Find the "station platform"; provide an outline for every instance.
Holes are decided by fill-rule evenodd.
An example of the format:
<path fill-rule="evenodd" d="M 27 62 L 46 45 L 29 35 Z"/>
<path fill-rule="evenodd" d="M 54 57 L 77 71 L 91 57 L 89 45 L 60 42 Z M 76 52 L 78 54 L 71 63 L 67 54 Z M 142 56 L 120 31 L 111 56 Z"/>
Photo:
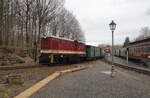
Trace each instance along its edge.
<path fill-rule="evenodd" d="M 150 77 L 146 75 L 131 71 L 116 67 L 115 66 L 115 71 L 114 78 L 113 78 L 110 76 L 111 72 L 110 73 L 111 67 L 112 66 L 100 60 L 96 60 L 98 61 L 93 61 L 86 64 L 84 63 L 80 65 L 89 66 L 89 68 L 81 71 L 76 72 L 68 73 L 54 80 L 47 85 L 36 93 L 31 96 L 31 98 L 150 98 Z"/>
<path fill-rule="evenodd" d="M 150 70 L 150 66 L 144 66 L 144 64 L 143 63 L 139 61 L 131 60 L 129 58 L 128 63 L 126 59 L 127 58 L 125 58 L 114 56 L 114 62 L 116 63 L 125 65 L 133 67 L 146 68 L 144 69 Z M 112 57 L 110 55 L 106 55 L 108 56 L 105 56 L 105 59 L 109 61 L 112 61 Z"/>

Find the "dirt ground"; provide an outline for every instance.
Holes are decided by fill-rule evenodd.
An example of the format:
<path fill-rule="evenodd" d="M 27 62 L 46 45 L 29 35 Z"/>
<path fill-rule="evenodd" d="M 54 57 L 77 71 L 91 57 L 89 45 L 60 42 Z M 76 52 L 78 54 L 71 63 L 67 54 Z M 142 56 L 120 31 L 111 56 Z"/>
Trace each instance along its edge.
<path fill-rule="evenodd" d="M 6 48 L 1 48 L 0 46 L 0 66 L 15 66 L 16 64 L 20 64 L 33 62 L 33 59 L 31 57 L 27 56 L 23 56 L 23 52 L 19 51 L 19 52 L 16 50 L 11 49 L 4 47 Z"/>
<path fill-rule="evenodd" d="M 77 65 L 75 64 L 73 65 L 61 65 L 47 66 L 43 65 L 44 67 L 37 68 L 25 69 L 8 70 L 6 71 L 0 71 L 0 98 L 12 98 L 18 94 L 31 86 L 37 82 L 43 79 L 49 75 L 56 71 L 59 71 L 71 68 L 77 67 Z M 18 85 L 11 84 L 11 85 L 6 82 L 6 77 L 10 75 L 21 75 L 23 78 L 23 82 L 25 83 L 21 84 L 16 84 Z"/>

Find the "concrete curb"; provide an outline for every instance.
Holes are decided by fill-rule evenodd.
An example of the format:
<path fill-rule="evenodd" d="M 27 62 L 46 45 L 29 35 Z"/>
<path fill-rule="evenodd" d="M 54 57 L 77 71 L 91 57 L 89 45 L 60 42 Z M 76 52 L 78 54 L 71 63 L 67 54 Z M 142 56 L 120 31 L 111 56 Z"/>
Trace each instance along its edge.
<path fill-rule="evenodd" d="M 13 98 L 27 98 L 34 94 L 35 93 L 42 88 L 47 84 L 53 80 L 60 76 L 64 73 L 66 73 L 78 71 L 83 70 L 89 67 L 76 67 L 78 68 L 74 68 L 61 71 L 55 72 L 44 79 L 34 85 L 26 90 L 15 97 Z"/>
<path fill-rule="evenodd" d="M 78 68 L 67 69 L 69 70 L 60 71 L 60 73 L 65 73 L 78 71 L 83 70 L 89 67 L 76 67 Z"/>

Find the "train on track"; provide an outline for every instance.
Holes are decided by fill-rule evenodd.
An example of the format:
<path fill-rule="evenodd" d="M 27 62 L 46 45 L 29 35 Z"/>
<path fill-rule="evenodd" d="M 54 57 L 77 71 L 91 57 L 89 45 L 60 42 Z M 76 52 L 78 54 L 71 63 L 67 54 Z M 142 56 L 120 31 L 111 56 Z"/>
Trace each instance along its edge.
<path fill-rule="evenodd" d="M 130 45 L 124 48 L 119 49 L 115 49 L 115 55 L 119 57 L 124 57 L 124 59 L 127 55 L 127 51 L 128 51 L 128 55 L 129 59 L 132 59 L 140 61 L 144 63 L 144 65 L 149 66 L 150 66 L 150 38 L 148 38 L 141 40 L 132 42 L 129 44 Z"/>
<path fill-rule="evenodd" d="M 87 45 L 85 43 L 77 41 L 71 40 L 66 39 L 53 36 L 48 36 L 46 37 L 42 37 L 41 40 L 41 47 L 40 54 L 41 54 L 39 58 L 39 63 L 44 63 L 48 64 L 47 63 L 51 64 L 56 63 L 79 63 L 80 61 L 91 60 L 92 60 L 104 57 L 104 53 L 103 49 L 98 47 Z"/>

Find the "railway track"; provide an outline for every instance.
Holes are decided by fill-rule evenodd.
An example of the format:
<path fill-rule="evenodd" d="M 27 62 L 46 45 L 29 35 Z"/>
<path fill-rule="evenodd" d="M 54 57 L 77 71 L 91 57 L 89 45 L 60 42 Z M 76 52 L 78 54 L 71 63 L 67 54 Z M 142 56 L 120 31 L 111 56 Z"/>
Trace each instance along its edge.
<path fill-rule="evenodd" d="M 47 67 L 47 68 L 61 66 L 66 66 L 67 65 L 68 67 L 69 64 L 53 64 L 51 65 L 47 63 L 43 64 L 35 63 L 31 63 L 33 64 L 20 65 L 22 64 L 15 66 L 0 66 L 0 70 L 5 70 L 3 71 L 7 70 L 5 71 L 9 70 L 13 70 L 26 69 L 38 68 Z M 71 65 L 72 64 L 70 64 L 70 65 Z"/>
<path fill-rule="evenodd" d="M 150 70 L 143 68 L 130 66 L 125 65 L 117 63 L 114 63 L 114 65 L 119 67 L 122 68 L 134 71 L 140 73 L 145 74 L 150 76 Z M 112 62 L 105 59 L 106 60 L 102 60 L 107 63 L 112 64 Z"/>
<path fill-rule="evenodd" d="M 5 71 L 10 70 L 15 70 L 19 69 L 17 70 L 22 69 L 28 69 L 37 68 L 48 67 L 46 68 L 61 66 L 59 67 L 64 66 L 70 66 L 75 65 L 70 63 L 62 64 L 51 64 L 51 65 L 47 63 L 43 64 L 35 63 L 31 63 L 33 64 L 20 65 L 22 64 L 15 66 L 0 66 L 0 70 L 5 70 L 3 71 L 7 70 Z M 76 64 L 84 64 L 85 63 L 86 64 L 90 62 L 93 62 L 91 61 L 84 61 Z"/>
<path fill-rule="evenodd" d="M 119 67 L 122 68 L 134 71 L 136 72 L 145 74 L 150 76 L 150 70 L 149 70 L 145 68 L 137 67 L 129 66 L 118 63 L 114 63 L 114 65 Z M 24 69 L 37 68 L 41 68 L 39 67 L 43 68 L 41 67 L 47 67 L 49 66 L 45 66 L 38 64 L 38 65 L 24 66 L 15 66 L 11 67 L 13 66 L 0 67 L 0 70 L 11 70 Z M 107 63 L 112 64 L 112 62 L 105 59 L 101 60 Z M 87 62 L 82 62 L 85 63 L 89 63 Z M 57 64 L 56 66 L 58 66 Z M 62 64 L 61 66 L 63 66 Z"/>
<path fill-rule="evenodd" d="M 44 66 L 37 64 L 33 64 L 29 66 L 23 65 L 19 66 L 21 65 L 13 66 L 0 66 L 0 70 L 10 70 L 23 69 L 35 68 L 44 67 Z"/>

